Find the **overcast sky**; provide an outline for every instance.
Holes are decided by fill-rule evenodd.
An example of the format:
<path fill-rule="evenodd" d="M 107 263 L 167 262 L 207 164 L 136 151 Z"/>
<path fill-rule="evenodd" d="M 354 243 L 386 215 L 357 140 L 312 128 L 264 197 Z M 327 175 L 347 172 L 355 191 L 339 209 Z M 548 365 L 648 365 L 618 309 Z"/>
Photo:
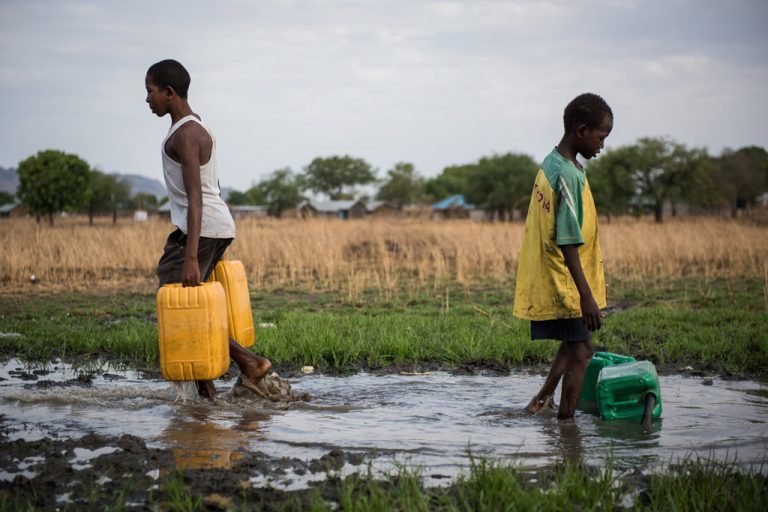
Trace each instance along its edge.
<path fill-rule="evenodd" d="M 412 162 L 423 176 L 437 176 L 445 166 L 472 162 L 485 155 L 510 151 L 527 153 L 539 162 L 560 139 L 563 106 L 577 94 L 589 91 L 601 94 L 613 108 L 616 120 L 607 147 L 631 143 L 643 136 L 668 136 L 691 147 L 707 147 L 711 153 L 747 145 L 768 146 L 768 5 L 765 0 L 587 0 L 520 1 L 318 0 L 116 1 L 98 0 L 0 0 L 0 167 L 16 167 L 21 159 L 48 147 L 75 153 L 103 171 L 138 174 L 162 180 L 159 147 L 171 121 L 153 116 L 145 103 L 144 76 L 149 65 L 166 57 L 180 60 L 191 73 L 190 103 L 217 136 L 221 185 L 244 190 L 278 168 L 289 167 L 298 172 L 315 157 L 346 154 L 365 159 L 383 176 L 398 161 Z"/>

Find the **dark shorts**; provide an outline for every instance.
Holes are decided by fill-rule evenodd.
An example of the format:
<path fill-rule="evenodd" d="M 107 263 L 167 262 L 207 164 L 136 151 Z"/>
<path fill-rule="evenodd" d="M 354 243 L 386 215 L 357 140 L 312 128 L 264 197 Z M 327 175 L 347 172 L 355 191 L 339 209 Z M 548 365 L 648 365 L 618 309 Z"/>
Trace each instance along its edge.
<path fill-rule="evenodd" d="M 591 341 L 592 337 L 592 333 L 588 330 L 582 318 L 574 318 L 570 319 L 559 319 L 540 321 L 531 321 L 531 340 L 555 340 L 565 342 L 572 342 Z"/>
<path fill-rule="evenodd" d="M 168 237 L 163 254 L 158 263 L 156 272 L 158 277 L 160 286 L 170 283 L 180 283 L 182 268 L 184 260 L 187 237 L 180 229 L 175 229 Z M 200 270 L 201 280 L 205 281 L 209 276 L 233 239 L 223 239 L 200 237 L 198 245 L 198 261 Z"/>

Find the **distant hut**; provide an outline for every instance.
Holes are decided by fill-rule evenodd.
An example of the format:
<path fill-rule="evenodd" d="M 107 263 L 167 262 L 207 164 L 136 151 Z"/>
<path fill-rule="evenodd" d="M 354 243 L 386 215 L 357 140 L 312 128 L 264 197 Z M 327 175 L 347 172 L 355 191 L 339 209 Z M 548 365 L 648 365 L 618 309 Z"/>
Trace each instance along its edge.
<path fill-rule="evenodd" d="M 355 219 L 366 217 L 366 206 L 359 200 L 316 201 L 313 200 L 305 200 L 297 206 L 301 218 L 311 218 L 313 217 L 322 218 Z"/>
<path fill-rule="evenodd" d="M 400 216 L 401 212 L 395 204 L 388 201 L 380 201 L 370 201 L 366 203 L 366 212 L 369 216 L 377 218 L 391 218 Z"/>
<path fill-rule="evenodd" d="M 26 208 L 19 202 L 13 202 L 0 206 L 0 217 L 7 218 L 14 218 L 23 217 L 27 215 Z"/>
<path fill-rule="evenodd" d="M 268 211 L 266 206 L 262 205 L 230 205 L 229 209 L 234 219 L 247 218 L 264 218 L 268 216 Z"/>
<path fill-rule="evenodd" d="M 467 203 L 463 195 L 459 194 L 444 199 L 432 205 L 432 219 L 466 219 L 470 218 L 470 213 L 473 209 L 473 206 Z"/>
<path fill-rule="evenodd" d="M 402 206 L 401 213 L 404 217 L 411 218 L 429 219 L 432 215 L 432 207 L 428 204 L 408 204 Z"/>
<path fill-rule="evenodd" d="M 749 211 L 749 216 L 752 221 L 762 224 L 768 224 L 768 192 L 759 195 L 756 199 L 756 206 Z"/>
<path fill-rule="evenodd" d="M 157 208 L 157 212 L 160 218 L 170 218 L 171 214 L 171 210 L 170 201 L 161 205 Z"/>

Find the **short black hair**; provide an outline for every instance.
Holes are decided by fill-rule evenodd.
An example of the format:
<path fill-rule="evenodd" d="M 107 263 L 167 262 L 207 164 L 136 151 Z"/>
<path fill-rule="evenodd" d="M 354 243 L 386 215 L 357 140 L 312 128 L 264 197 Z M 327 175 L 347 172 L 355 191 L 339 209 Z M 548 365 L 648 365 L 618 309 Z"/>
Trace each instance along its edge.
<path fill-rule="evenodd" d="M 147 74 L 151 79 L 154 84 L 161 88 L 170 87 L 174 90 L 179 97 L 186 100 L 191 79 L 189 74 L 182 64 L 175 60 L 171 59 L 167 59 L 158 62 L 149 67 Z"/>
<path fill-rule="evenodd" d="M 563 117 L 564 123 L 564 127 L 566 132 L 575 127 L 584 124 L 591 129 L 599 127 L 607 114 L 613 119 L 613 114 L 610 107 L 603 98 L 596 94 L 590 93 L 585 93 L 576 97 L 566 106 Z"/>

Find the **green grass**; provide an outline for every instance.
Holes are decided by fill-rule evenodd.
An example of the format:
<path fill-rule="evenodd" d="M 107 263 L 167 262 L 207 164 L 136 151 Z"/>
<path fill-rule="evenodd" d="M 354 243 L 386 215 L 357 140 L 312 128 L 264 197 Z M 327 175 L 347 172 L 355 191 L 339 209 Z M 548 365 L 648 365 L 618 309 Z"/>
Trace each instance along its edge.
<path fill-rule="evenodd" d="M 158 355 L 154 298 L 141 295 L 82 295 L 23 296 L 0 296 L 0 333 L 0 349 L 25 359 L 42 360 L 58 357 L 76 359 L 91 356 L 109 356 L 131 364 L 157 366 Z"/>
<path fill-rule="evenodd" d="M 516 467 L 497 462 L 481 459 L 472 461 L 468 475 L 462 476 L 452 491 L 443 498 L 446 510 L 477 511 L 506 510 L 535 510 L 550 511 L 571 510 L 612 510 L 615 503 L 620 502 L 622 494 L 626 492 L 626 487 L 619 482 L 614 486 L 613 468 L 610 464 L 602 471 L 587 468 L 575 463 L 569 463 L 533 474 L 523 471 Z"/>
<path fill-rule="evenodd" d="M 527 324 L 514 321 L 512 329 L 473 312 L 470 307 L 462 306 L 449 313 L 416 311 L 382 312 L 378 314 L 288 311 L 276 316 L 274 329 L 261 329 L 258 333 L 258 349 L 278 363 L 299 362 L 324 369 L 330 367 L 343 370 L 357 364 L 374 367 L 398 364 L 433 362 L 451 365 L 483 360 L 516 364 L 524 361 L 535 362 L 545 361 L 550 357 L 551 347 L 527 340 Z"/>
<path fill-rule="evenodd" d="M 688 458 L 679 463 L 671 466 L 668 472 L 652 475 L 649 484 L 649 491 L 646 497 L 646 508 L 655 511 L 684 510 L 763 511 L 768 501 L 768 478 L 757 471 L 746 472 L 733 463 L 700 458 Z"/>
<path fill-rule="evenodd" d="M 688 280 L 625 284 L 616 286 L 621 292 L 617 300 L 629 307 L 607 318 L 606 327 L 599 333 L 596 342 L 612 351 L 628 354 L 658 363 L 671 363 L 681 366 L 690 365 L 723 373 L 749 373 L 764 376 L 768 375 L 768 308 L 763 293 L 764 283 L 759 279 L 721 280 Z"/>
<path fill-rule="evenodd" d="M 768 478 L 761 470 L 747 470 L 733 463 L 704 458 L 688 458 L 656 469 L 647 478 L 618 471 L 608 457 L 599 469 L 574 460 L 533 470 L 499 460 L 471 458 L 469 468 L 447 487 L 424 487 L 420 468 L 401 467 L 394 472 L 374 477 L 371 470 L 340 479 L 331 476 L 305 490 L 290 492 L 268 488 L 243 488 L 234 493 L 221 495 L 232 510 L 302 510 L 323 511 L 338 510 L 346 512 L 425 511 L 464 512 L 593 510 L 598 511 L 630 510 L 635 511 L 763 511 L 768 497 Z M 159 487 L 146 495 L 146 506 L 154 510 L 183 511 L 210 510 L 204 503 L 207 496 L 221 493 L 213 476 L 207 476 L 206 470 L 173 471 L 160 479 Z M 73 487 L 72 503 L 62 506 L 62 510 L 122 510 L 131 491 L 141 493 L 126 482 L 118 493 L 97 484 Z M 24 492 L 11 488 L 0 489 L 0 511 L 37 510 L 45 499 L 27 487 Z"/>
<path fill-rule="evenodd" d="M 638 487 L 616 471 L 609 459 L 602 469 L 587 467 L 575 461 L 534 472 L 493 460 L 473 459 L 468 471 L 448 488 L 423 488 L 419 470 L 404 468 L 384 479 L 375 479 L 368 476 L 354 475 L 338 483 L 338 510 L 353 512 L 372 512 L 398 510 L 419 511 L 510 511 L 525 510 L 546 511 L 579 510 L 612 511 L 617 509 L 665 511 L 736 510 L 763 510 L 768 493 L 768 478 L 758 472 L 744 470 L 735 465 L 703 459 L 685 461 L 653 475 L 647 482 L 647 488 Z M 314 509 L 333 510 L 326 501 L 316 498 Z"/>
<path fill-rule="evenodd" d="M 455 285 L 435 286 L 432 291 L 416 293 L 406 290 L 396 293 L 372 290 L 353 300 L 340 294 L 291 291 L 252 293 L 252 303 L 258 338 L 254 350 L 281 365 L 312 365 L 320 370 L 351 371 L 362 367 L 377 368 L 393 365 L 435 364 L 453 367 L 469 363 L 489 363 L 509 367 L 550 361 L 556 349 L 556 342 L 531 342 L 528 338 L 528 323 L 511 317 L 514 283 L 491 283 L 487 287 L 465 288 Z M 600 349 L 625 354 L 664 365 L 691 366 L 720 373 L 768 376 L 768 313 L 761 279 L 702 280 L 685 279 L 648 282 L 611 281 L 609 314 L 593 342 Z M 21 336 L 0 335 L 0 351 L 27 359 L 107 357 L 131 364 L 156 368 L 158 355 L 154 296 L 122 294 L 110 295 L 82 294 L 74 295 L 0 296 L 0 333 L 17 333 Z"/>
<path fill-rule="evenodd" d="M 201 497 L 192 492 L 190 486 L 185 484 L 183 472 L 177 471 L 171 474 L 164 482 L 161 488 L 164 494 L 165 501 L 161 495 L 160 500 L 164 501 L 164 510 L 175 512 L 190 512 L 206 509 L 203 505 Z"/>

